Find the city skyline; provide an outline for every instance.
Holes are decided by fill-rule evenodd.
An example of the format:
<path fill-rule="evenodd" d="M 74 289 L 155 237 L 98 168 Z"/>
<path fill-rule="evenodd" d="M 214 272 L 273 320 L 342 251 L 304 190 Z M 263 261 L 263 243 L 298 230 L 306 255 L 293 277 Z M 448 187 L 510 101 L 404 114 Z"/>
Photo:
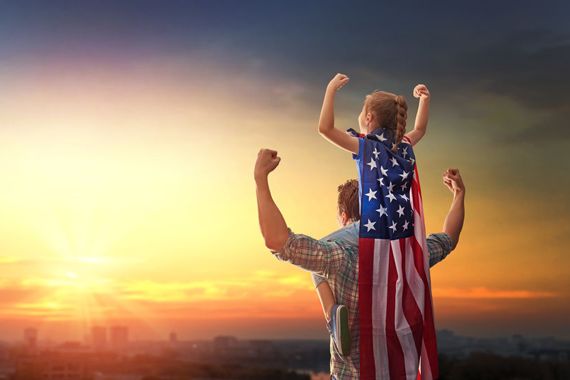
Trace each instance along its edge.
<path fill-rule="evenodd" d="M 452 197 L 440 180 L 446 167 L 459 167 L 467 186 L 465 227 L 458 248 L 431 270 L 436 328 L 477 336 L 513 334 L 570 338 L 570 258 L 566 254 L 570 240 L 569 161 L 564 155 L 570 146 L 567 68 L 570 63 L 570 28 L 565 18 L 569 4 L 554 1 L 549 8 L 526 0 L 516 6 L 485 1 L 474 4 L 347 4 L 342 2 L 269 4 L 253 1 L 245 4 L 172 1 L 164 6 L 152 1 L 96 2 L 32 2 L 0 4 L 0 168 L 3 178 L 0 196 L 0 339 L 17 339 L 26 327 L 35 326 L 47 336 L 84 337 L 92 325 L 129 325 L 135 339 L 165 337 L 172 330 L 187 338 L 207 338 L 220 334 L 256 338 L 327 338 L 323 316 L 308 273 L 276 260 L 264 246 L 259 232 L 252 170 L 259 147 L 278 149 L 282 166 L 270 178 L 274 195 L 293 231 L 321 237 L 336 229 L 336 186 L 357 174 L 351 156 L 336 149 L 316 134 L 317 123 L 326 84 L 339 71 L 352 78 L 336 97 L 335 121 L 340 129 L 354 128 L 365 95 L 378 87 L 407 96 L 409 127 L 413 124 L 417 102 L 410 94 L 415 83 L 427 83 L 432 95 L 428 134 L 415 150 L 421 179 L 428 232 L 439 232 Z"/>

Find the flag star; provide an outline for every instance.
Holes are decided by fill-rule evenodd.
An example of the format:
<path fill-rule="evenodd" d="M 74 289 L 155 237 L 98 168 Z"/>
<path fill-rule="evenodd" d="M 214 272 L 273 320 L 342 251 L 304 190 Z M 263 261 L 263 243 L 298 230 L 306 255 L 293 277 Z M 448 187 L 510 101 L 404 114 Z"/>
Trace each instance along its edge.
<path fill-rule="evenodd" d="M 388 191 L 390 192 L 393 192 L 394 185 L 391 181 L 388 187 Z"/>
<path fill-rule="evenodd" d="M 408 153 L 407 152 L 407 148 L 409 147 L 405 147 L 404 149 L 403 147 L 403 151 L 402 154 L 404 158 L 406 157 Z"/>
<path fill-rule="evenodd" d="M 381 170 L 382 175 L 387 176 L 388 172 L 387 169 L 383 168 L 382 164 L 380 167 L 380 172 Z"/>
<path fill-rule="evenodd" d="M 410 158 L 411 163 L 413 164 L 415 161 L 413 158 Z"/>
<path fill-rule="evenodd" d="M 404 182 L 400 187 L 403 192 L 406 188 L 407 188 L 408 184 L 409 183 Z"/>
<path fill-rule="evenodd" d="M 405 180 L 408 176 L 410 173 L 405 171 L 405 169 L 402 174 L 398 175 L 402 177 L 402 180 Z"/>
<path fill-rule="evenodd" d="M 406 201 L 410 200 L 409 199 L 405 194 L 399 196 Z"/>
<path fill-rule="evenodd" d="M 371 201 L 373 199 L 377 199 L 376 196 L 376 191 L 372 191 L 372 189 L 370 188 L 368 193 L 364 195 L 368 196 L 369 199 L 367 200 Z"/>
<path fill-rule="evenodd" d="M 397 211 L 397 212 L 401 218 L 404 214 L 404 210 L 406 210 L 400 205 Z"/>
<path fill-rule="evenodd" d="M 396 143 L 392 143 L 392 150 L 393 150 L 397 148 L 397 144 Z"/>
<path fill-rule="evenodd" d="M 372 170 L 377 167 L 376 163 L 371 157 L 371 161 L 368 163 L 366 164 L 370 166 L 370 170 Z"/>
<path fill-rule="evenodd" d="M 364 225 L 367 229 L 367 232 L 370 232 L 370 230 L 375 230 L 375 227 L 374 226 L 376 222 L 372 222 L 369 218 L 368 221 L 368 223 Z"/>
<path fill-rule="evenodd" d="M 379 177 L 378 180 L 378 181 L 381 186 L 385 186 L 385 184 L 383 182 L 384 177 L 383 179 L 383 177 Z"/>
<path fill-rule="evenodd" d="M 391 226 L 388 227 L 393 230 L 394 234 L 396 231 L 396 222 L 393 222 Z"/>
<path fill-rule="evenodd" d="M 390 192 L 386 197 L 390 199 L 390 203 L 394 200 L 396 200 L 396 198 L 393 194 L 393 193 Z"/>
<path fill-rule="evenodd" d="M 384 137 L 384 133 L 380 134 L 382 135 L 377 135 L 378 139 L 382 142 L 388 140 Z"/>
<path fill-rule="evenodd" d="M 408 229 L 409 221 L 408 223 L 407 219 L 403 225 L 403 230 L 406 231 Z"/>
<path fill-rule="evenodd" d="M 387 212 L 387 208 L 382 206 L 381 204 L 380 207 L 380 208 L 376 210 L 380 215 L 379 217 L 382 217 L 380 216 L 384 215 L 388 216 Z"/>
<path fill-rule="evenodd" d="M 378 159 L 379 154 L 380 156 L 380 152 L 378 152 L 376 148 L 375 146 L 373 153 L 376 159 Z"/>
<path fill-rule="evenodd" d="M 399 165 L 395 157 L 392 157 L 390 161 L 392 162 L 392 166 L 394 167 L 395 166 L 399 166 Z"/>

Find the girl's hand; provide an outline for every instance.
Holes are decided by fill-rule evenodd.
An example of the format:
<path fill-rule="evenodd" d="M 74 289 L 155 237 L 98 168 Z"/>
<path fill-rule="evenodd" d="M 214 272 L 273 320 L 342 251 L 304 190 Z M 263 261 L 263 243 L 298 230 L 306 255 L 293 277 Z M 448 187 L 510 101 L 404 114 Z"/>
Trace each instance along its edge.
<path fill-rule="evenodd" d="M 417 84 L 419 85 L 416 85 L 413 91 L 413 96 L 416 98 L 424 99 L 428 99 L 430 98 L 430 94 L 428 89 L 426 85 L 422 84 Z"/>
<path fill-rule="evenodd" d="M 348 76 L 345 75 L 340 73 L 337 73 L 329 83 L 327 86 L 327 90 L 332 90 L 336 92 L 338 90 L 344 86 L 349 80 Z"/>

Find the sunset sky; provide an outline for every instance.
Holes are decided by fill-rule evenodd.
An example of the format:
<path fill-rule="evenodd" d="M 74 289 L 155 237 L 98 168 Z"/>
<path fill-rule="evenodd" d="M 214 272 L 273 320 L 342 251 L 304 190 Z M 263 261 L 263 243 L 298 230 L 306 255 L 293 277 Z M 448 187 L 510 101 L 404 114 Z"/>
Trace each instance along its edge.
<path fill-rule="evenodd" d="M 260 147 L 277 149 L 283 160 L 271 179 L 274 197 L 292 230 L 319 238 L 336 229 L 336 186 L 357 174 L 352 158 L 323 140 L 316 131 L 325 85 L 339 71 L 352 79 L 337 95 L 335 117 L 338 128 L 355 128 L 365 94 L 379 88 L 407 96 L 409 128 L 413 123 L 418 102 L 410 95 L 415 84 L 426 83 L 432 94 L 428 134 L 416 148 L 428 231 L 439 232 L 452 196 L 440 181 L 446 167 L 459 167 L 467 187 L 466 222 L 458 249 L 431 270 L 436 326 L 469 335 L 492 336 L 516 333 L 570 338 L 570 200 L 570 161 L 567 156 L 570 148 L 570 43 L 569 4 L 561 1 L 544 6 L 530 1 L 511 3 L 483 1 L 468 5 L 450 1 L 410 4 L 406 2 L 200 1 L 0 1 L 0 327 L 0 340 L 18 340 L 24 327 L 38 326 L 42 339 L 81 339 L 93 324 L 129 324 L 134 339 L 163 338 L 174 329 L 182 339 L 209 338 L 218 334 L 271 338 L 327 338 L 323 317 L 308 273 L 275 259 L 263 245 L 257 221 L 253 164 Z"/>

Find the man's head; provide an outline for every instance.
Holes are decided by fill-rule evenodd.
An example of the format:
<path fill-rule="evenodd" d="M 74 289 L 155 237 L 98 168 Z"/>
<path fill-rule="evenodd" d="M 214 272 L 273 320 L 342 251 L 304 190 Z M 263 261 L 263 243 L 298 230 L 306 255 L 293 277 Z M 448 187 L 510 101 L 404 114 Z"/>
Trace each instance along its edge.
<path fill-rule="evenodd" d="M 338 186 L 338 214 L 337 218 L 340 225 L 345 226 L 350 223 L 360 220 L 359 193 L 358 180 L 352 179 Z"/>

